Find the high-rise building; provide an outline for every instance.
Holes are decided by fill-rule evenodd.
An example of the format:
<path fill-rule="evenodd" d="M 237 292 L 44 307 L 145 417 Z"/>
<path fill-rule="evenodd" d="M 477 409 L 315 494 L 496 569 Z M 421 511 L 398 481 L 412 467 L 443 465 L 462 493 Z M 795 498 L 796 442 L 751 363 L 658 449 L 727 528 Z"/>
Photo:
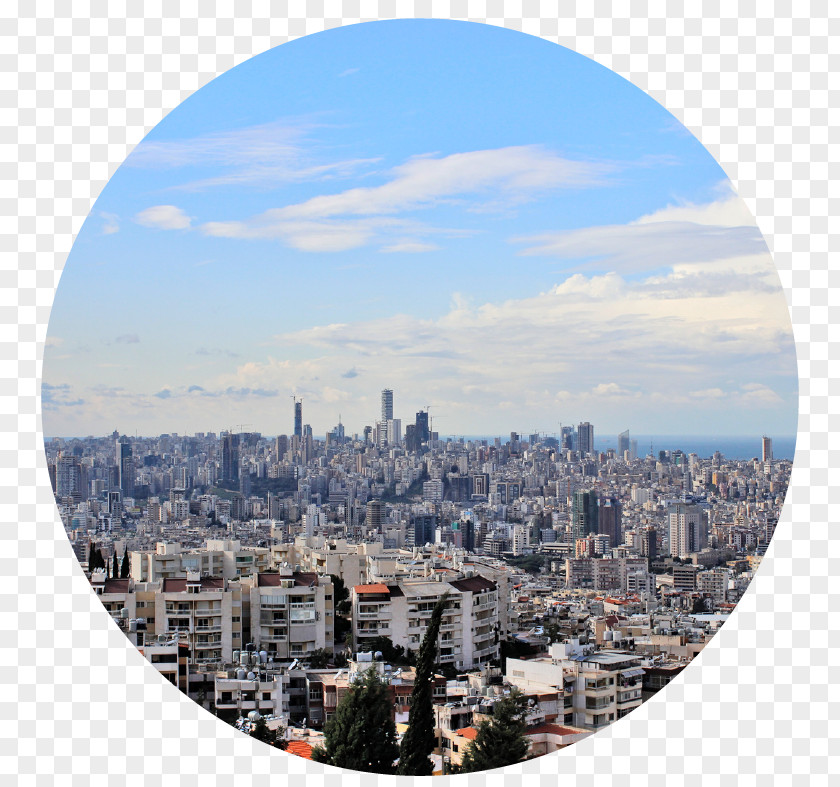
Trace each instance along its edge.
<path fill-rule="evenodd" d="M 598 533 L 598 500 L 596 492 L 592 491 L 578 491 L 574 493 L 572 504 L 572 523 L 573 535 L 576 539 L 583 538 L 590 534 Z"/>
<path fill-rule="evenodd" d="M 607 536 L 610 542 L 610 547 L 617 547 L 623 543 L 622 510 L 621 504 L 615 497 L 608 497 L 598 499 L 598 533 Z"/>
<path fill-rule="evenodd" d="M 388 420 L 393 419 L 393 390 L 389 389 L 384 389 L 381 393 L 381 421 L 386 424 Z"/>
<path fill-rule="evenodd" d="M 82 468 L 78 457 L 70 454 L 60 453 L 56 462 L 56 496 L 60 499 L 73 496 L 81 499 L 82 495 Z"/>
<path fill-rule="evenodd" d="M 767 437 L 763 436 L 761 441 L 762 451 L 762 462 L 767 462 L 773 460 L 772 438 Z"/>
<path fill-rule="evenodd" d="M 228 432 L 223 432 L 221 436 L 221 479 L 228 481 L 239 481 L 239 435 Z"/>
<path fill-rule="evenodd" d="M 381 447 L 389 444 L 387 430 L 389 421 L 393 420 L 393 391 L 390 389 L 384 389 L 381 393 L 381 417 L 379 422 L 378 435 L 378 442 Z"/>
<path fill-rule="evenodd" d="M 294 402 L 294 435 L 301 438 L 303 435 L 302 429 L 303 425 L 302 414 L 302 400 L 298 401 L 295 397 Z"/>
<path fill-rule="evenodd" d="M 420 450 L 423 444 L 428 442 L 430 438 L 429 425 L 429 415 L 427 411 L 416 412 L 415 423 L 415 427 L 416 431 L 415 438 L 417 445 L 417 450 Z"/>
<path fill-rule="evenodd" d="M 384 509 L 384 505 L 380 499 L 373 499 L 368 502 L 366 508 L 366 524 L 367 528 L 381 532 Z"/>
<path fill-rule="evenodd" d="M 417 546 L 422 546 L 426 544 L 435 542 L 435 532 L 437 525 L 437 517 L 432 514 L 424 514 L 415 516 L 413 520 L 414 538 L 414 544 Z"/>
<path fill-rule="evenodd" d="M 388 445 L 398 445 L 402 440 L 402 436 L 401 419 L 390 419 L 386 424 L 386 441 Z"/>
<path fill-rule="evenodd" d="M 134 468 L 132 448 L 128 437 L 122 436 L 116 441 L 116 459 L 118 486 L 122 494 L 123 498 L 134 496 Z"/>
<path fill-rule="evenodd" d="M 685 558 L 692 553 L 700 551 L 705 545 L 705 517 L 701 507 L 685 504 L 678 504 L 670 507 L 668 511 L 669 523 L 669 554 L 673 557 Z"/>
<path fill-rule="evenodd" d="M 569 451 L 574 450 L 574 428 L 571 426 L 561 426 L 561 432 L 560 445 L 561 449 Z"/>
<path fill-rule="evenodd" d="M 577 450 L 582 455 L 594 453 L 594 426 L 587 422 L 581 422 L 578 427 L 578 443 Z"/>
<path fill-rule="evenodd" d="M 619 459 L 623 458 L 626 451 L 630 451 L 630 433 L 628 429 L 618 435 L 617 446 L 617 454 Z"/>

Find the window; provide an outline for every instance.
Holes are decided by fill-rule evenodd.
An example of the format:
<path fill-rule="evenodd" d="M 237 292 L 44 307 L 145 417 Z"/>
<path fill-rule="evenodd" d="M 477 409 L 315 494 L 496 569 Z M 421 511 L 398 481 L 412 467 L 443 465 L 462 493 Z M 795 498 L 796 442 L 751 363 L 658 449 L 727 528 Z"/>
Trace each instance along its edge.
<path fill-rule="evenodd" d="M 239 623 L 241 618 L 239 617 L 241 616 L 232 616 L 231 621 L 234 623 Z"/>

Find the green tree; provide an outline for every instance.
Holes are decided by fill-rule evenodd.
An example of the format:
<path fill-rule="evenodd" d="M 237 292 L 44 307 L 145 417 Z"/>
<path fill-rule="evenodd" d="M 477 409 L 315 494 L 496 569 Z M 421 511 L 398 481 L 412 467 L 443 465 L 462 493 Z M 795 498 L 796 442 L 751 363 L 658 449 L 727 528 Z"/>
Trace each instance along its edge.
<path fill-rule="evenodd" d="M 359 771 L 387 774 L 394 774 L 394 762 L 400 753 L 396 740 L 396 729 L 392 715 L 392 704 L 388 690 L 372 667 L 353 686 L 338 704 L 335 714 L 324 726 L 325 746 L 313 749 L 313 761 Z"/>
<path fill-rule="evenodd" d="M 467 773 L 503 767 L 522 761 L 528 753 L 529 742 L 524 733 L 526 729 L 525 717 L 527 710 L 527 699 L 517 690 L 512 690 L 510 694 L 495 705 L 492 719 L 480 723 L 476 737 L 467 748 L 462 760 L 461 772 Z"/>
<path fill-rule="evenodd" d="M 303 660 L 306 661 L 311 669 L 323 669 L 333 662 L 333 654 L 325 648 L 319 648 L 306 655 Z"/>
<path fill-rule="evenodd" d="M 350 613 L 349 591 L 341 577 L 337 575 L 330 574 L 333 586 L 334 601 L 336 614 L 341 615 L 346 615 Z"/>
<path fill-rule="evenodd" d="M 111 572 L 113 578 L 119 578 L 120 574 L 120 569 L 119 562 L 116 551 L 113 556 L 113 563 L 112 567 Z"/>
<path fill-rule="evenodd" d="M 261 716 L 253 725 L 249 734 L 257 740 L 282 749 L 286 749 L 287 745 L 285 738 L 285 731 L 281 728 L 272 730 L 268 728 L 265 718 Z"/>
<path fill-rule="evenodd" d="M 436 742 L 432 692 L 433 691 L 434 671 L 437 654 L 437 643 L 442 617 L 446 604 L 447 595 L 445 593 L 435 605 L 422 643 L 418 651 L 416 672 L 409 713 L 408 726 L 400 747 L 400 759 L 397 771 L 398 775 L 432 776 L 433 764 L 429 757 L 435 748 Z"/>
<path fill-rule="evenodd" d="M 128 552 L 126 545 L 124 552 L 121 565 L 120 576 L 122 578 L 130 578 L 130 568 Z"/>
<path fill-rule="evenodd" d="M 380 635 L 360 643 L 358 648 L 359 652 L 380 652 L 384 661 L 388 663 L 405 665 L 409 663 L 404 646 L 398 645 L 395 646 L 392 640 L 388 637 Z"/>

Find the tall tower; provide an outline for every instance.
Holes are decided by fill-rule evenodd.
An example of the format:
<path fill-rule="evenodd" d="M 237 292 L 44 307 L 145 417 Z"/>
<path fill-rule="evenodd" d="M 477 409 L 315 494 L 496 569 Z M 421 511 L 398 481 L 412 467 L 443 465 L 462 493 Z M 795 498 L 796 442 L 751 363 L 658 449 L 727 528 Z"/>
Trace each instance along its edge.
<path fill-rule="evenodd" d="M 221 476 L 223 480 L 234 481 L 239 481 L 239 435 L 228 432 L 224 432 L 221 436 Z"/>
<path fill-rule="evenodd" d="M 422 411 L 417 413 L 416 412 L 415 429 L 415 437 L 417 444 L 417 450 L 419 451 L 423 443 L 428 442 L 430 438 L 429 427 L 429 417 L 427 411 Z"/>
<path fill-rule="evenodd" d="M 669 548 L 671 556 L 683 558 L 694 552 L 698 552 L 705 546 L 706 536 L 705 518 L 702 509 L 696 506 L 681 504 L 670 506 L 668 511 L 669 523 Z"/>
<path fill-rule="evenodd" d="M 598 533 L 598 501 L 596 491 L 579 491 L 575 492 L 572 503 L 572 525 L 574 538 L 584 538 L 591 533 Z"/>
<path fill-rule="evenodd" d="M 762 449 L 762 462 L 772 461 L 773 457 L 772 438 L 767 437 L 763 436 L 761 441 Z"/>
<path fill-rule="evenodd" d="M 622 509 L 621 503 L 614 497 L 606 497 L 598 500 L 598 533 L 602 535 L 607 535 L 610 539 L 610 546 L 615 547 L 620 546 L 623 542 Z"/>
<path fill-rule="evenodd" d="M 132 448 L 128 437 L 122 436 L 116 441 L 116 454 L 117 476 L 118 485 L 123 498 L 134 496 L 134 468 Z"/>
<path fill-rule="evenodd" d="M 588 422 L 581 422 L 578 427 L 578 452 L 583 455 L 594 453 L 594 427 Z"/>
<path fill-rule="evenodd" d="M 387 421 L 393 419 L 393 389 L 384 389 L 381 394 L 381 422 L 386 425 Z"/>
<path fill-rule="evenodd" d="M 617 453 L 619 460 L 624 458 L 625 451 L 630 451 L 630 433 L 628 429 L 618 435 L 617 446 Z"/>
<path fill-rule="evenodd" d="M 302 400 L 298 401 L 296 397 L 294 397 L 294 435 L 298 437 L 302 437 L 302 428 L 303 424 L 302 415 Z"/>
<path fill-rule="evenodd" d="M 379 426 L 378 442 L 380 446 L 385 446 L 388 442 L 388 423 L 393 420 L 393 391 L 390 389 L 384 389 L 381 393 L 381 416 Z"/>

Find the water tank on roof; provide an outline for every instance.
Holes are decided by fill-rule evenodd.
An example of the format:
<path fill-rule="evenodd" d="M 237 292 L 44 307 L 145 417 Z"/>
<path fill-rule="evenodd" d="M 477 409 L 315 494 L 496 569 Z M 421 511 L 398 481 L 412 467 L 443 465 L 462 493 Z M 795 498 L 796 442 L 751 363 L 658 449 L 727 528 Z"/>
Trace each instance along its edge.
<path fill-rule="evenodd" d="M 261 650 L 259 654 L 260 660 L 263 663 L 267 663 L 268 659 L 268 655 L 266 650 Z"/>
<path fill-rule="evenodd" d="M 252 681 L 256 679 L 256 674 L 253 672 L 248 672 L 246 677 L 248 681 Z"/>
<path fill-rule="evenodd" d="M 376 651 L 374 654 L 374 660 L 378 661 L 381 660 L 383 655 L 381 651 Z"/>
<path fill-rule="evenodd" d="M 251 710 L 248 715 L 248 720 L 252 722 L 258 722 L 262 717 L 258 710 Z"/>
<path fill-rule="evenodd" d="M 246 676 L 246 672 L 244 669 L 240 668 L 236 670 L 236 676 L 237 680 L 244 680 Z"/>
<path fill-rule="evenodd" d="M 605 631 L 603 637 L 604 641 L 607 642 L 612 642 L 614 638 L 614 635 L 612 631 Z"/>
<path fill-rule="evenodd" d="M 242 666 L 246 666 L 248 664 L 249 660 L 249 654 L 246 652 L 241 652 L 239 662 Z"/>
<path fill-rule="evenodd" d="M 240 655 L 240 651 L 237 649 L 232 651 L 233 662 L 236 663 L 239 661 Z"/>

